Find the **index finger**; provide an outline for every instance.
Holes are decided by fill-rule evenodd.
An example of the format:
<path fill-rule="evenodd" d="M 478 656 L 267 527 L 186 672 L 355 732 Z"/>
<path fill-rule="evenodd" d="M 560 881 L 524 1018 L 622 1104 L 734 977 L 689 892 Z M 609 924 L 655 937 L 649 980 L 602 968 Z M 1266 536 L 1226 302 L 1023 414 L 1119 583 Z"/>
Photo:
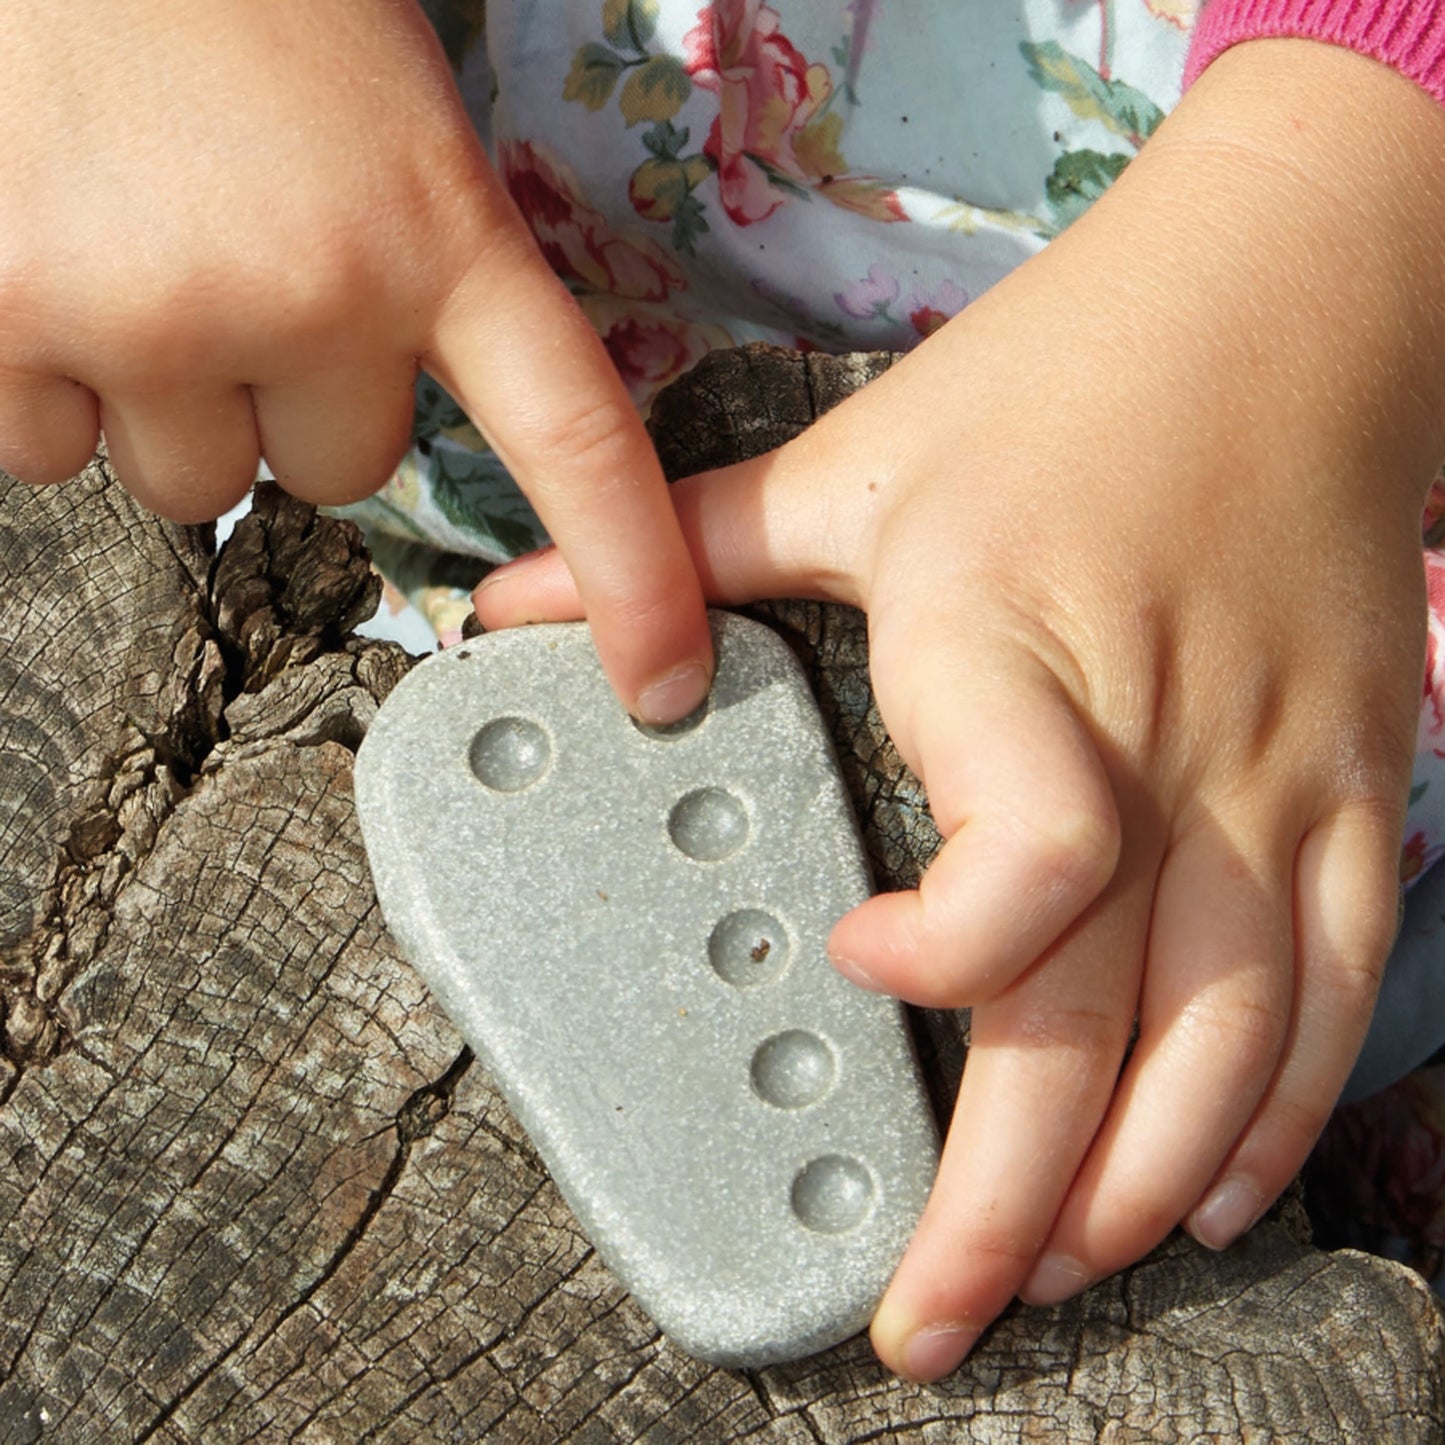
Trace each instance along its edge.
<path fill-rule="evenodd" d="M 493 224 L 435 324 L 422 364 L 442 382 L 485 435 L 529 497 L 572 571 L 604 670 L 621 702 L 635 716 L 653 725 L 677 721 L 702 702 L 710 683 L 714 661 L 701 587 L 682 536 L 659 462 L 639 417 L 601 342 L 564 286 L 546 264 L 507 198 L 494 195 Z"/>
<path fill-rule="evenodd" d="M 973 1010 L 969 1055 L 935 1186 L 912 1242 L 874 1318 L 873 1344 L 886 1365 L 908 1378 L 932 1381 L 955 1368 L 985 1328 L 1014 1297 L 1029 1274 L 1108 1106 L 1133 1019 L 1149 917 L 1153 870 L 1145 864 L 1117 877 L 1093 908 L 1031 972 L 998 998 Z"/>

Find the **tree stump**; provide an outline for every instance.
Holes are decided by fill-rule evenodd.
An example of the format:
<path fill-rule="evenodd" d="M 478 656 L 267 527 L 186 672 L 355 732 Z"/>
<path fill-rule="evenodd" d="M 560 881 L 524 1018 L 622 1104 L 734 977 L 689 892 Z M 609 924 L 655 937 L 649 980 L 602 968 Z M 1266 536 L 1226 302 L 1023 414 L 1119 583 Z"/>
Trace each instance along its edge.
<path fill-rule="evenodd" d="M 98 462 L 66 488 L 36 492 L 0 477 L 0 987 L 4 1001 L 0 1119 L 0 1440 L 105 1441 L 870 1441 L 1434 1441 L 1445 1432 L 1441 1311 L 1419 1278 L 1379 1259 L 1313 1251 L 1288 1207 L 1220 1256 L 1177 1236 L 1143 1263 L 1056 1310 L 1014 1308 L 952 1379 L 929 1389 L 892 1380 L 860 1339 L 801 1363 L 744 1373 L 703 1366 L 670 1348 L 596 1260 L 489 1081 L 388 940 L 371 888 L 349 791 L 353 752 L 377 706 L 410 663 L 397 647 L 348 635 L 377 595 L 354 531 L 268 489 L 217 560 L 207 530 L 170 527 L 139 512 Z M 818 687 L 882 885 L 911 882 L 935 845 L 920 796 L 871 712 L 861 620 L 844 609 L 790 603 L 760 611 L 799 649 Z M 660 450 L 675 474 L 778 444 L 889 361 L 753 352 L 714 357 L 656 409 Z M 924 1060 L 942 1110 L 961 1052 L 952 1020 L 921 1019 Z"/>

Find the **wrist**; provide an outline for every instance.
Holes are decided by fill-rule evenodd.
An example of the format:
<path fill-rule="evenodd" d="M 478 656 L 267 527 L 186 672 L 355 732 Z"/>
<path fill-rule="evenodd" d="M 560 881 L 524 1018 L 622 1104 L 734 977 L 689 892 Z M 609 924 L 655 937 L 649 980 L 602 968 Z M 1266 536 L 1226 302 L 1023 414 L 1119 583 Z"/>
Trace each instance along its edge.
<path fill-rule="evenodd" d="M 1245 385 L 1257 388 L 1259 418 L 1288 442 L 1291 435 L 1344 451 L 1359 472 L 1396 477 L 1421 493 L 1445 451 L 1445 112 L 1405 77 L 1363 56 L 1310 41 L 1270 40 L 1241 44 L 1217 60 L 1101 203 L 1055 244 L 1108 247 L 1128 261 L 1132 290 L 1180 325 L 1196 328 L 1216 351 L 1216 367 L 1239 369 Z"/>
<path fill-rule="evenodd" d="M 1185 76 L 1186 89 L 1226 49 L 1246 41 L 1270 37 L 1305 38 L 1335 44 L 1386 63 L 1445 104 L 1445 6 L 1435 0 L 1295 0 L 1214 0 L 1203 8 L 1195 25 Z"/>

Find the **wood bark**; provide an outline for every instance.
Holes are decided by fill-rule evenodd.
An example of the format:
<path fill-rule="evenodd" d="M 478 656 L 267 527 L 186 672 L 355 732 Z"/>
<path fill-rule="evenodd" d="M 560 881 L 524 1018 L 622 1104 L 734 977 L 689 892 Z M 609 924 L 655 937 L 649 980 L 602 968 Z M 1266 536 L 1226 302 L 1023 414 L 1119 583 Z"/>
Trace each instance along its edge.
<path fill-rule="evenodd" d="M 0 477 L 0 1041 L 0 1441 L 153 1441 L 851 1442 L 1434 1441 L 1445 1435 L 1442 1314 L 1418 1277 L 1381 1259 L 1312 1250 L 1294 1205 L 1218 1256 L 1176 1236 L 1146 1261 L 1057 1310 L 1012 1309 L 954 1378 L 928 1389 L 890 1379 L 861 1338 L 801 1363 L 746 1374 L 702 1366 L 672 1349 L 601 1267 L 484 1074 L 389 941 L 372 893 L 349 790 L 353 752 L 377 706 L 410 663 L 397 647 L 348 635 L 377 595 L 354 531 L 268 489 L 217 560 L 205 529 L 177 529 L 141 514 L 98 463 L 64 489 L 34 491 Z M 911 882 L 936 844 L 920 791 L 891 750 L 869 701 L 862 620 L 843 609 L 791 603 L 764 610 L 810 666 L 883 884 Z M 715 357 L 656 409 L 659 447 L 674 474 L 775 445 L 888 363 L 886 358 L 820 359 L 753 351 Z M 924 1058 L 944 1110 L 962 1053 L 953 1020 L 921 1019 Z"/>

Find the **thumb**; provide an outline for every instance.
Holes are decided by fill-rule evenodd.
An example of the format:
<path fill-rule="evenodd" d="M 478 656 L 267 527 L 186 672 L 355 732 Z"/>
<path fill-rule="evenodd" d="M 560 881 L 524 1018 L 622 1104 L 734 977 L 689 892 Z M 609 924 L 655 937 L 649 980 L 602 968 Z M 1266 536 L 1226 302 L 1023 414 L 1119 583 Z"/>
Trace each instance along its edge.
<path fill-rule="evenodd" d="M 811 432 L 770 453 L 735 465 L 700 473 L 677 482 L 670 488 L 675 513 L 705 595 L 713 603 L 738 604 L 767 597 L 792 596 L 864 605 L 860 544 L 868 524 L 868 503 L 848 505 L 845 488 L 828 485 L 834 474 L 816 454 Z M 572 620 L 583 616 L 580 594 L 568 565 L 556 549 L 547 548 L 494 569 L 473 594 L 478 617 L 488 629 L 528 622 Z M 864 486 L 853 490 L 870 499 L 873 494 Z"/>

